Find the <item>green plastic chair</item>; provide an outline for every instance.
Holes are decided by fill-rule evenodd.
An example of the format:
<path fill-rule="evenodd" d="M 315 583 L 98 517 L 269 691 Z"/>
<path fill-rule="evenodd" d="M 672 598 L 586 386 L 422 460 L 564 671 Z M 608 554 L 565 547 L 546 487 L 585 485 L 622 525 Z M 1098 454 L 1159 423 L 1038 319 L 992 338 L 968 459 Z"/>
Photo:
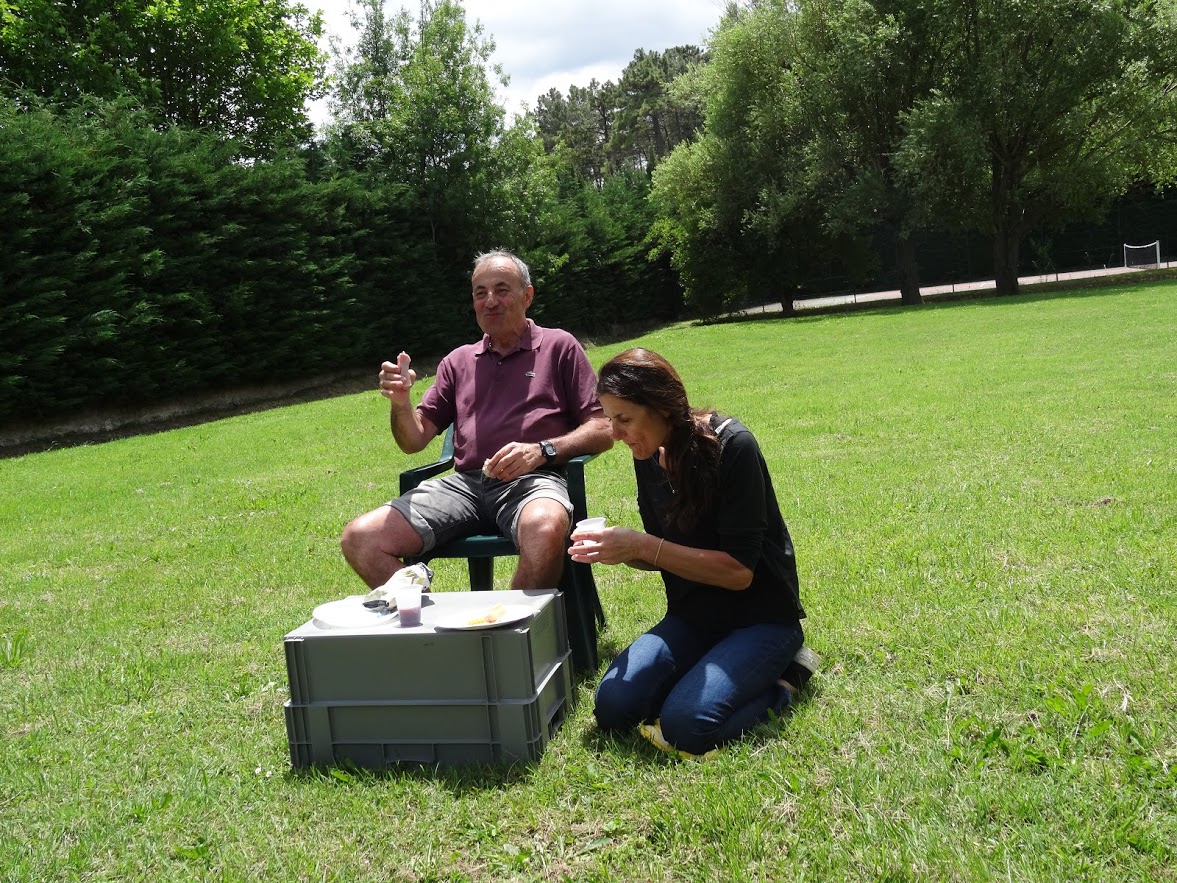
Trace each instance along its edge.
<path fill-rule="evenodd" d="M 559 588 L 564 595 L 567 624 L 574 668 L 581 670 L 595 670 L 599 663 L 597 633 L 607 624 L 590 564 L 573 562 L 569 559 L 565 563 Z M 494 558 L 518 555 L 518 549 L 509 538 L 499 535 L 473 535 L 449 542 L 419 557 L 405 559 L 408 564 L 440 558 L 467 558 L 471 589 L 479 592 L 493 589 Z M 445 431 L 440 458 L 432 463 L 405 471 L 400 474 L 400 491 L 402 495 L 422 482 L 453 468 L 453 426 Z M 569 493 L 573 508 L 573 522 L 588 517 L 584 468 L 596 455 L 583 455 L 571 459 L 565 466 Z"/>

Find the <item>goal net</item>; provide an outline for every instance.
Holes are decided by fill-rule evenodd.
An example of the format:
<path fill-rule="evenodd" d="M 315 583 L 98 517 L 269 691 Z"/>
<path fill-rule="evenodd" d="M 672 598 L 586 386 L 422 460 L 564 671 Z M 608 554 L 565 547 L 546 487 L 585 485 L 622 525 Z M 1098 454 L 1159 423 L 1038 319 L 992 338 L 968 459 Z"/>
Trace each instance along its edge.
<path fill-rule="evenodd" d="M 1161 264 L 1159 239 L 1151 244 L 1143 245 L 1123 245 L 1125 267 L 1157 267 Z"/>

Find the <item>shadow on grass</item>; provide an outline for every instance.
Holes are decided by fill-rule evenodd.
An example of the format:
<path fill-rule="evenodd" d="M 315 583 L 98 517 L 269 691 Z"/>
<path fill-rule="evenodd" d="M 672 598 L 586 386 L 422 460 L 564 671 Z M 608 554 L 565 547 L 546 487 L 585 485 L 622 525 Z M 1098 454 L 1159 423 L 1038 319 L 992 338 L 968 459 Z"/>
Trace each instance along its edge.
<path fill-rule="evenodd" d="M 613 754 L 627 756 L 639 762 L 663 764 L 685 762 L 696 762 L 702 759 L 677 756 L 655 746 L 641 735 L 636 728 L 630 732 L 618 733 L 606 732 L 593 725 L 583 735 L 581 741 L 586 750 L 600 755 Z M 754 751 L 785 738 L 793 717 L 800 707 L 808 704 L 820 696 L 820 685 L 810 682 L 790 706 L 778 714 L 770 712 L 769 719 L 745 732 L 740 739 L 721 746 L 719 751 L 744 746 Z"/>
<path fill-rule="evenodd" d="M 539 763 L 477 764 L 458 766 L 441 766 L 433 764 L 401 763 L 382 769 L 362 769 L 348 759 L 332 764 L 320 764 L 286 770 L 285 776 L 288 781 L 354 787 L 386 787 L 389 782 L 427 782 L 444 788 L 456 797 L 528 783 L 540 773 Z M 580 739 L 583 749 L 594 755 L 624 757 L 637 764 L 659 766 L 708 761 L 677 756 L 655 746 L 640 735 L 636 728 L 629 732 L 615 733 L 602 730 L 594 723 L 590 724 Z M 815 701 L 821 694 L 820 685 L 811 682 L 796 701 L 780 714 L 746 732 L 740 740 L 721 746 L 720 752 L 741 746 L 753 752 L 786 738 L 793 716 L 801 705 Z"/>
<path fill-rule="evenodd" d="M 1126 276 L 1102 276 L 1021 285 L 1017 295 L 999 295 L 992 289 L 977 290 L 925 296 L 924 304 L 906 305 L 897 300 L 839 304 L 805 309 L 792 312 L 752 312 L 697 320 L 696 325 L 736 324 L 767 321 L 818 322 L 830 316 L 846 314 L 893 314 L 899 311 L 920 310 L 930 308 L 950 308 L 961 305 L 1003 306 L 1008 304 L 1061 299 L 1087 298 L 1123 294 L 1141 286 L 1177 281 L 1177 268 L 1142 271 Z"/>
<path fill-rule="evenodd" d="M 319 764 L 301 768 L 290 768 L 285 776 L 289 781 L 312 783 L 329 783 L 352 787 L 386 786 L 390 782 L 426 782 L 443 787 L 456 796 L 496 789 L 529 781 L 538 773 L 537 765 L 520 762 L 494 765 L 476 764 L 457 766 L 442 766 L 429 764 L 401 763 L 382 769 L 366 769 L 346 760 L 331 764 Z"/>
<path fill-rule="evenodd" d="M 84 415 L 69 424 L 15 427 L 10 436 L 0 435 L 0 459 L 68 447 L 94 444 L 206 423 L 215 420 L 375 389 L 375 371 L 365 371 L 298 388 L 268 387 L 189 396 L 178 402 L 164 403 L 158 408 L 130 409 Z M 695 324 L 704 325 L 772 321 L 816 322 L 832 315 L 851 313 L 893 313 L 897 310 L 948 308 L 961 303 L 999 305 L 1020 301 L 1099 296 L 1121 293 L 1141 285 L 1177 280 L 1177 268 L 1142 271 L 1130 276 L 1106 276 L 1022 285 L 1019 295 L 999 296 L 992 289 L 928 296 L 921 306 L 908 306 L 895 301 L 835 305 L 789 313 L 754 313 L 699 319 Z M 579 336 L 586 345 L 607 345 L 677 323 L 677 319 L 661 323 L 649 322 L 626 326 L 612 326 L 602 332 Z M 438 360 L 425 358 L 417 360 L 424 377 L 434 372 Z"/>
<path fill-rule="evenodd" d="M 0 434 L 0 459 L 75 447 L 97 444 L 203 424 L 232 417 L 368 391 L 376 392 L 375 373 L 367 372 L 362 376 L 337 377 L 306 385 L 288 386 L 248 387 L 188 394 L 183 399 L 162 401 L 156 405 L 122 408 L 100 409 L 84 413 L 69 421 L 38 425 L 32 422 L 15 424 Z"/>

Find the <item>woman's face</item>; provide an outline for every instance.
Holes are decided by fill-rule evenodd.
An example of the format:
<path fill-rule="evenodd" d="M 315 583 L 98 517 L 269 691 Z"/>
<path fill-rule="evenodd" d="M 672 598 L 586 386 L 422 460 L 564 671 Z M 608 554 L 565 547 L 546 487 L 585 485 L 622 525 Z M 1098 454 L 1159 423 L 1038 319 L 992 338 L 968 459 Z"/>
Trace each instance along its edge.
<path fill-rule="evenodd" d="M 606 416 L 610 421 L 613 438 L 627 445 L 631 450 L 635 459 L 647 459 L 653 456 L 666 441 L 670 433 L 670 423 L 659 411 L 607 394 L 600 394 L 600 400 Z"/>

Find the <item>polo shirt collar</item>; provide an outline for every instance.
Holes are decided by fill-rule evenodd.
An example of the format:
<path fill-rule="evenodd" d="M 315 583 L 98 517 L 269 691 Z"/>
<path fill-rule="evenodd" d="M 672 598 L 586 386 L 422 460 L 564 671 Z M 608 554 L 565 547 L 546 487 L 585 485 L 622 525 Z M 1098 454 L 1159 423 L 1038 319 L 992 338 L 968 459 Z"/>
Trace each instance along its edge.
<path fill-rule="evenodd" d="M 509 355 L 515 352 L 533 350 L 539 347 L 542 340 L 543 329 L 535 325 L 531 319 L 526 319 L 526 326 L 519 339 L 514 349 L 504 355 Z M 476 355 L 482 355 L 495 352 L 492 348 L 489 334 L 484 334 L 480 348 Z"/>

